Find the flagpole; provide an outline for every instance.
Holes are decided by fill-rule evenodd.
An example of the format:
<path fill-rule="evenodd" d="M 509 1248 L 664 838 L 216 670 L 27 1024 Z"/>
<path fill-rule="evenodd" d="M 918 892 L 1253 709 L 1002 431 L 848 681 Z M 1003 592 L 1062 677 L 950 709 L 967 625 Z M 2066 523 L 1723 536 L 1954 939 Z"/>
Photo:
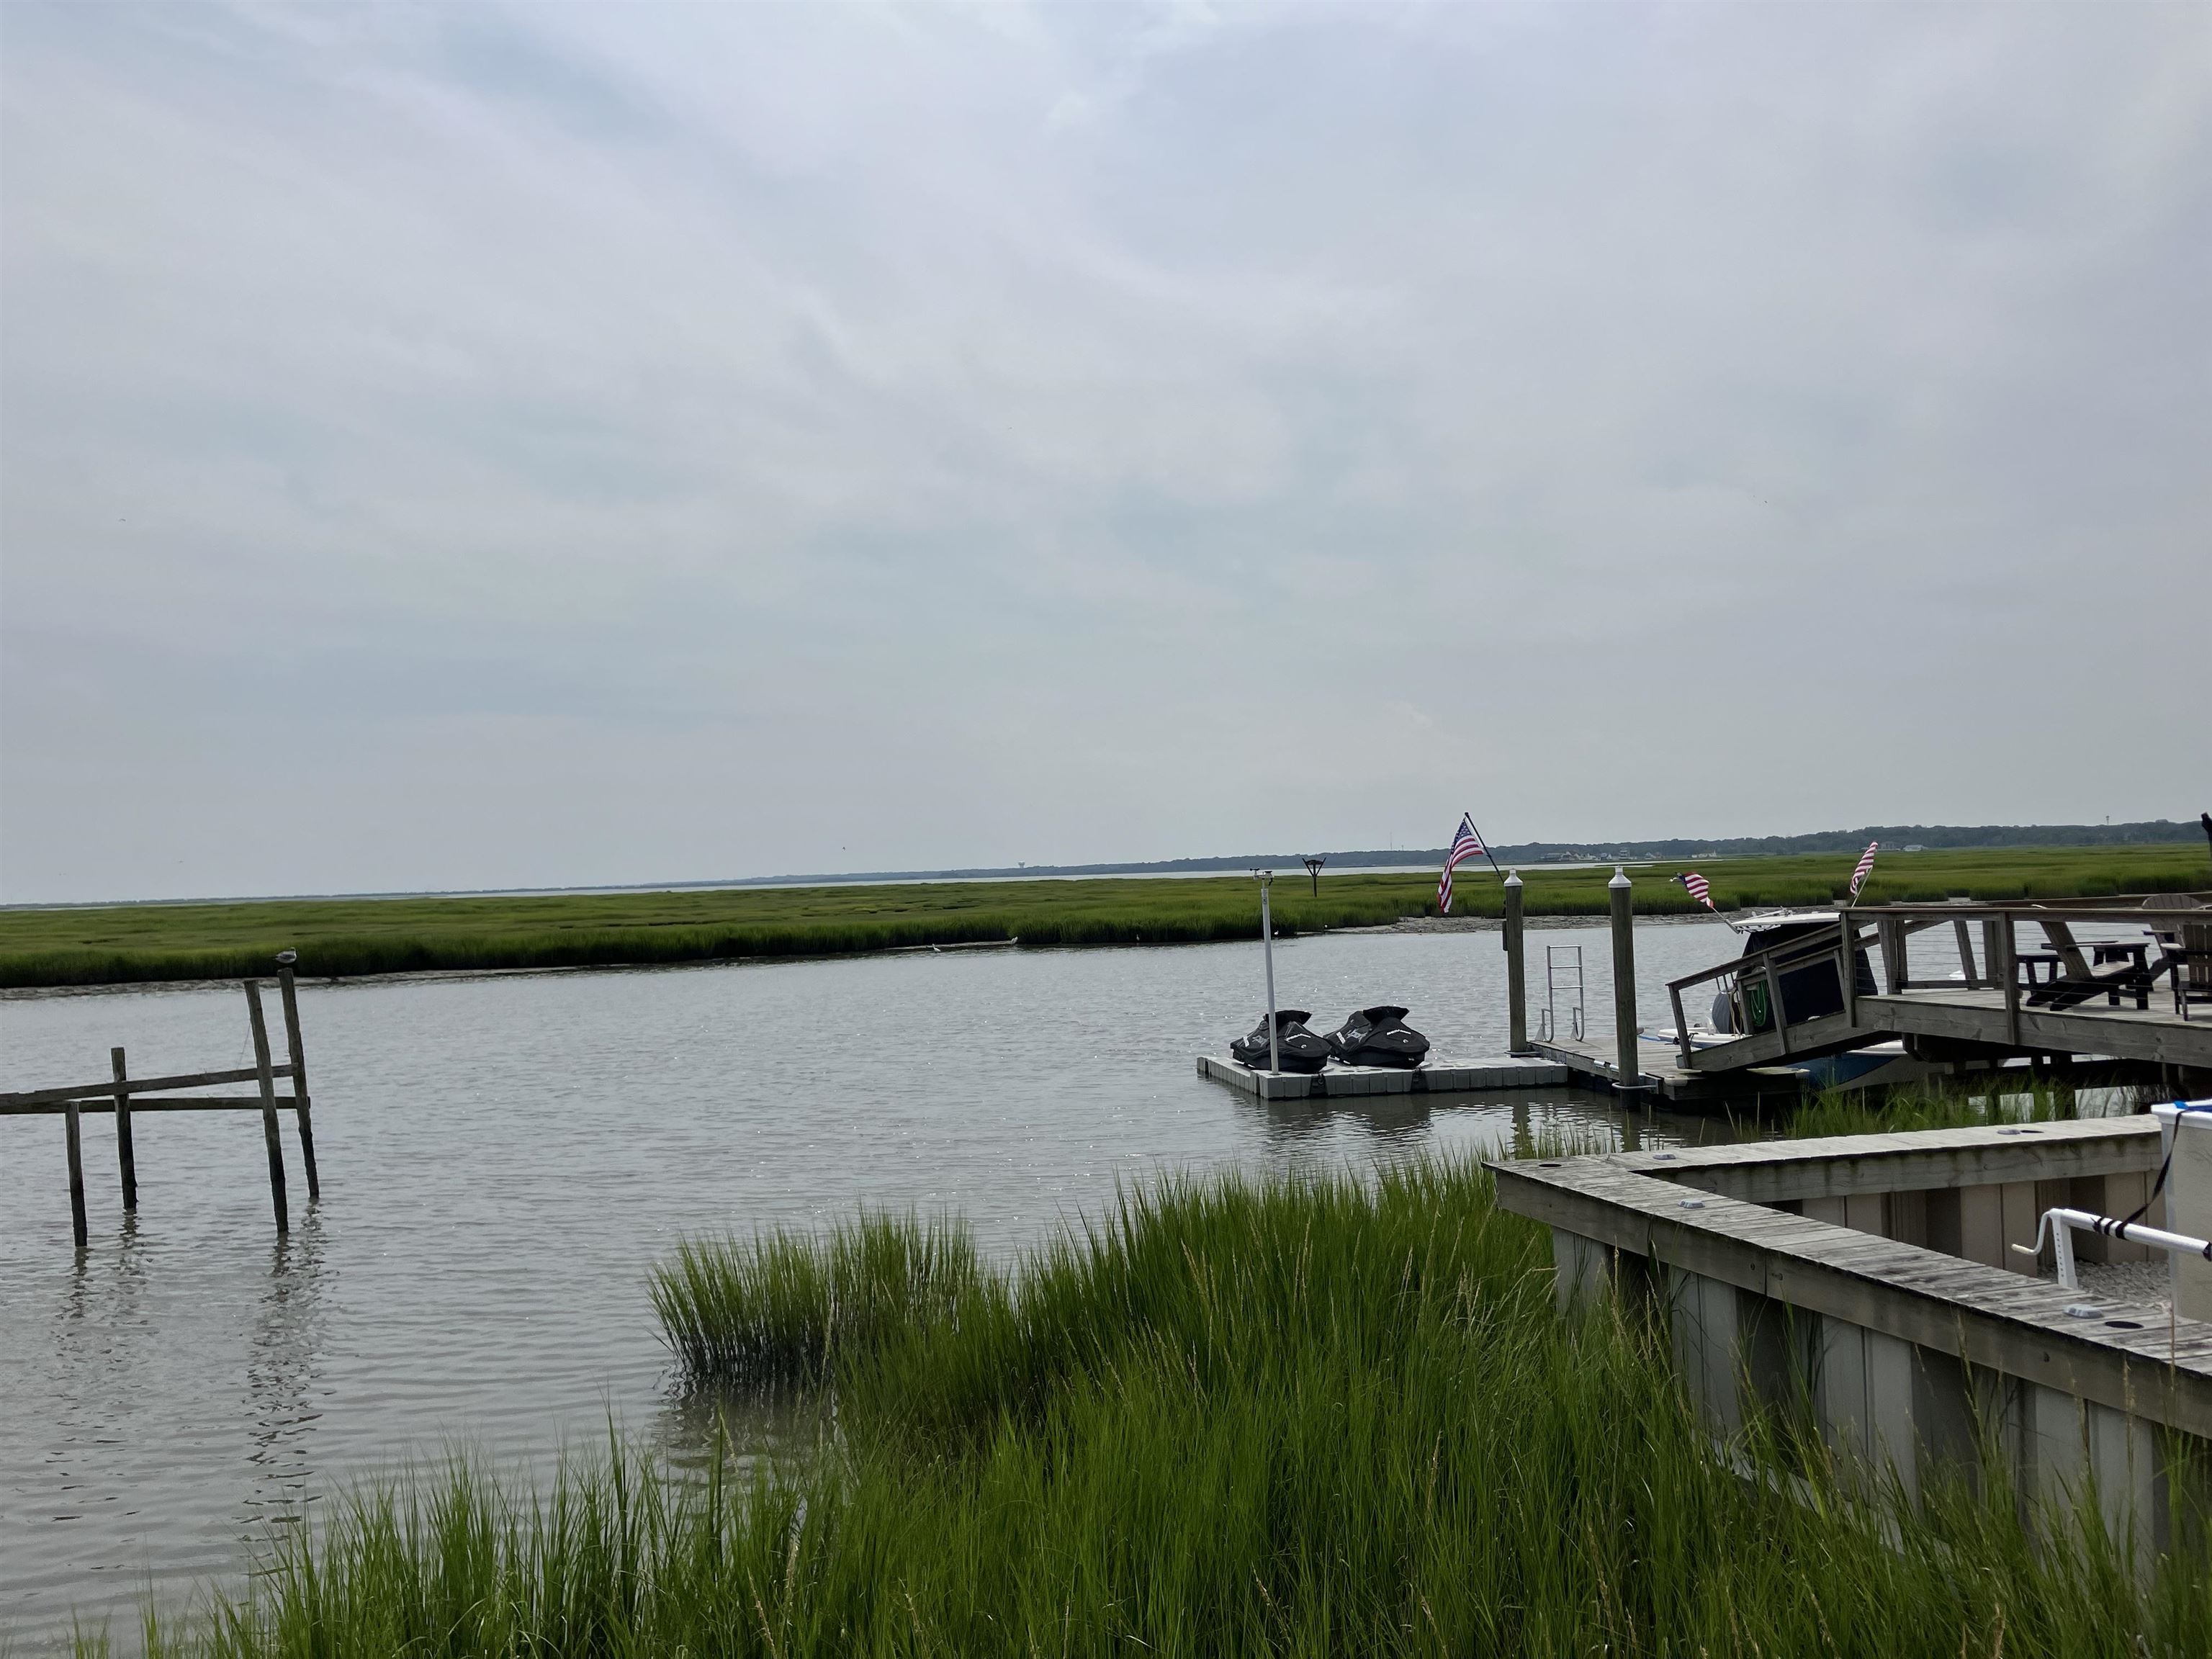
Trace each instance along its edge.
<path fill-rule="evenodd" d="M 1482 844 L 1486 857 L 1492 865 L 1493 872 L 1498 875 L 1502 883 L 1504 872 L 1498 866 L 1493 854 L 1491 851 L 1486 839 L 1480 836 L 1479 827 L 1474 826 L 1470 813 L 1463 813 L 1463 817 L 1474 834 L 1477 840 Z"/>

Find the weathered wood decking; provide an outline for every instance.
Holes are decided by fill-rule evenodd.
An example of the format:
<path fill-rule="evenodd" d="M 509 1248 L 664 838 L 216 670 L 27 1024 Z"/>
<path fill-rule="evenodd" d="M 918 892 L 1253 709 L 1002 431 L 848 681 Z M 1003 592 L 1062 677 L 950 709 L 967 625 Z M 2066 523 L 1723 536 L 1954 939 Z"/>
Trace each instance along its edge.
<path fill-rule="evenodd" d="M 2212 1012 L 2189 1020 L 2166 1008 L 2078 1006 L 2060 1010 L 2021 1005 L 2012 1011 L 2002 989 L 1961 988 L 1913 990 L 1856 998 L 1856 1017 L 1837 1014 L 1743 1036 L 1735 1042 L 1693 1051 L 1687 1066 L 1692 1072 L 1718 1073 L 1832 1052 L 1899 1036 L 1926 1036 L 2011 1049 L 2100 1054 L 2148 1063 L 2212 1069 Z"/>
<path fill-rule="evenodd" d="M 1690 1110 L 1753 1103 L 1762 1098 L 1794 1102 L 1803 1093 L 1806 1080 L 1796 1071 L 1766 1067 L 1749 1068 L 1725 1074 L 1707 1075 L 1682 1069 L 1671 1050 L 1645 1042 L 1639 1051 L 1641 1087 L 1670 1106 Z M 1595 1041 L 1536 1040 L 1531 1046 L 1540 1056 L 1564 1066 L 1576 1085 L 1603 1091 L 1614 1090 L 1619 1083 L 1617 1060 Z"/>
<path fill-rule="evenodd" d="M 1755 1412 L 1810 1408 L 1828 1444 L 1850 1463 L 1888 1468 L 1910 1494 L 1935 1470 L 1993 1455 L 2008 1461 L 2023 1493 L 2100 1509 L 2118 1538 L 2142 1553 L 2168 1547 L 2171 1481 L 2193 1479 L 2203 1438 L 2212 1438 L 2212 1324 L 2056 1285 L 2011 1245 L 2032 1241 L 2039 1207 L 2072 1200 L 2116 1214 L 2148 1199 L 2161 1138 L 2151 1118 L 2130 1118 L 1492 1163 L 1501 1206 L 1550 1226 L 1562 1305 L 1606 1293 L 1651 1305 L 1668 1323 L 1684 1382 L 1716 1431 L 1732 1434 Z M 1942 1249 L 1932 1239 L 1936 1201 L 1946 1200 L 1959 1235 Z M 1902 1225 L 1929 1235 L 1926 1242 L 1893 1236 Z"/>
<path fill-rule="evenodd" d="M 1898 1038 L 1924 1056 L 2093 1055 L 2144 1066 L 2212 1073 L 2212 1024 L 2205 949 L 2182 941 L 2212 936 L 2212 896 L 2152 895 L 2112 902 L 1846 907 L 1821 935 L 1803 933 L 1668 984 L 1678 1029 L 1684 1027 L 1685 998 L 1717 981 L 1728 989 L 1740 1036 L 1698 1048 L 1682 1037 L 1678 1065 L 1683 1072 L 1714 1075 L 1812 1058 Z M 1956 969 L 1942 961 L 1943 977 L 1915 976 L 1911 940 L 1929 933 L 1956 944 Z M 2027 958 L 2020 950 L 2023 930 L 2039 932 L 2045 949 Z M 2075 929 L 2088 924 L 2118 932 L 2118 939 L 2077 939 Z M 1877 952 L 1882 970 L 1878 986 L 1868 975 Z M 1802 987 L 1794 1001 L 1782 989 L 1790 980 Z M 2036 979 L 2036 963 L 2047 965 L 2051 977 Z"/>
<path fill-rule="evenodd" d="M 2190 1320 L 2149 1322 L 2118 1304 L 2095 1306 L 2087 1318 L 2067 1311 L 2091 1302 L 2085 1292 L 2061 1291 L 2054 1283 L 1745 1200 L 1715 1194 L 1686 1197 L 1680 1184 L 1619 1165 L 1613 1156 L 1565 1160 L 1554 1165 L 1495 1164 L 1502 1206 L 1599 1244 L 1886 1334 L 2002 1373 L 2204 1437 L 2212 1437 L 2212 1326 Z"/>

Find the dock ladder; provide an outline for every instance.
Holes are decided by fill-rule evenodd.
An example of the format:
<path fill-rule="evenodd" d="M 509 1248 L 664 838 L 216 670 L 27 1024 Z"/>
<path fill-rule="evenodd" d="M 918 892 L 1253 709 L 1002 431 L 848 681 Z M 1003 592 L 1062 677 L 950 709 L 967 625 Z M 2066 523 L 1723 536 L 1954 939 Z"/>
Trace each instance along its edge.
<path fill-rule="evenodd" d="M 1564 995 L 1572 996 L 1568 1010 L 1572 1041 L 1582 1042 L 1585 1034 L 1585 989 L 1582 945 L 1546 945 L 1547 1004 L 1540 1018 L 1540 1041 L 1559 1042 L 1559 1003 Z"/>

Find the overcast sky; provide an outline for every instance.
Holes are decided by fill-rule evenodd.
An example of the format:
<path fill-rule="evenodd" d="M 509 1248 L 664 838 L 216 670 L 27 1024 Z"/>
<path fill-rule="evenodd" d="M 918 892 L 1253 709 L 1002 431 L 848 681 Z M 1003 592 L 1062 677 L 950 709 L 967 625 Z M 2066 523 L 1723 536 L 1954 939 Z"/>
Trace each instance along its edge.
<path fill-rule="evenodd" d="M 2191 817 L 2212 803 L 2212 7 L 1327 8 L 86 6 L 0 7 L 0 899 L 26 900 L 635 882 L 760 873 L 1442 843 L 1463 807 L 1497 840 L 1782 833 L 1863 823 Z"/>

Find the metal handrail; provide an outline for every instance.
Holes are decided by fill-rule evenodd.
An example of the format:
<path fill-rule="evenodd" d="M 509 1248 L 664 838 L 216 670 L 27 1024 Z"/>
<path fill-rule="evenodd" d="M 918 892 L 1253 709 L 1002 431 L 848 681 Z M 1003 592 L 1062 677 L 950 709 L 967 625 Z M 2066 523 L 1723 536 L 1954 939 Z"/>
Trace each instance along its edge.
<path fill-rule="evenodd" d="M 2091 1231 L 2177 1254 L 2198 1255 L 2212 1261 L 2212 1242 L 2082 1211 L 2055 1207 L 2043 1212 L 2033 1246 L 2014 1244 L 2009 1247 L 2014 1253 L 2039 1259 L 2046 1231 L 2054 1243 L 2058 1285 L 2073 1291 L 2080 1287 L 2069 1230 Z"/>

